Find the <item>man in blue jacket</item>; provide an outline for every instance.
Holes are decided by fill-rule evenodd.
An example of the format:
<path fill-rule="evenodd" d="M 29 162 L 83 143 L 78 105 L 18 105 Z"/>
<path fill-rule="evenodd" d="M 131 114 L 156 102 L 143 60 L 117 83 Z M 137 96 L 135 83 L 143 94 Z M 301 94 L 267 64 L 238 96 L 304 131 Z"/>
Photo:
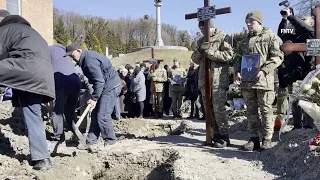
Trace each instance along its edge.
<path fill-rule="evenodd" d="M 97 141 L 101 132 L 102 137 L 105 141 L 104 145 L 106 146 L 114 144 L 116 142 L 116 138 L 113 125 L 113 120 L 111 115 L 115 106 L 116 101 L 121 91 L 121 81 L 119 76 L 117 72 L 108 59 L 104 56 L 94 51 L 83 50 L 80 43 L 73 43 L 66 48 L 66 56 L 70 56 L 75 62 L 77 62 L 83 71 L 84 75 L 88 78 L 89 82 L 93 85 L 93 89 L 92 98 L 88 100 L 88 104 L 90 104 L 94 107 L 91 116 L 91 122 L 90 129 L 88 134 L 85 148 L 92 152 L 98 151 Z"/>
<path fill-rule="evenodd" d="M 76 120 L 75 110 L 77 103 L 78 98 L 80 91 L 80 79 L 77 73 L 74 65 L 72 61 L 67 57 L 63 57 L 66 52 L 66 48 L 60 44 L 56 44 L 49 47 L 49 51 L 51 56 L 51 62 L 53 66 L 54 74 L 55 85 L 56 97 L 54 101 L 53 114 L 53 118 L 52 123 L 54 132 L 53 135 L 52 140 L 57 141 L 65 141 L 64 128 L 68 130 L 72 130 L 72 121 Z M 65 118 L 65 124 L 63 123 Z"/>

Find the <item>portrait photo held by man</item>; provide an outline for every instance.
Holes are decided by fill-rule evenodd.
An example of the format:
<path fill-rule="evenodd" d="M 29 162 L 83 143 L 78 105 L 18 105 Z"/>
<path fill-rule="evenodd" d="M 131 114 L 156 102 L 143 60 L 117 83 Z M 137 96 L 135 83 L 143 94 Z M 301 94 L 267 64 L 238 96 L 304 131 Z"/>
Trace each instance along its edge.
<path fill-rule="evenodd" d="M 258 69 L 260 62 L 260 55 L 258 54 L 256 55 L 252 55 L 244 56 L 242 57 L 241 72 L 242 80 L 245 81 L 256 81 L 257 79 L 257 75 L 259 71 L 259 67 Z"/>

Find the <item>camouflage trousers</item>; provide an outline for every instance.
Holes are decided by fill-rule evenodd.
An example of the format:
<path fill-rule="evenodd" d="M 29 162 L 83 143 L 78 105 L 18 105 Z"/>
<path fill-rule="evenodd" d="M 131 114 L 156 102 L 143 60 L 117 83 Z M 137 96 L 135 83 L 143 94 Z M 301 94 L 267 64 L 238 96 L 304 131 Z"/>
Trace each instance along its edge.
<path fill-rule="evenodd" d="M 244 100 L 244 101 L 247 106 L 247 116 L 248 122 L 249 128 L 248 126 L 249 132 L 251 137 L 259 137 L 260 132 L 260 128 L 261 126 L 262 135 L 264 139 L 271 140 L 273 135 L 274 129 L 274 122 L 272 104 L 274 100 L 275 96 L 275 95 L 274 91 L 263 90 L 253 89 L 242 89 L 242 93 Z M 260 121 L 258 110 L 260 109 L 261 116 L 261 120 Z"/>
<path fill-rule="evenodd" d="M 163 101 L 164 93 L 162 92 L 156 92 L 157 105 L 155 109 L 157 113 L 162 113 L 163 111 Z"/>
<path fill-rule="evenodd" d="M 278 89 L 277 104 L 277 115 L 276 120 L 281 120 L 279 121 L 284 122 L 286 117 L 286 113 L 288 106 L 288 88 L 280 88 Z"/>
<path fill-rule="evenodd" d="M 213 134 L 226 135 L 230 134 L 229 133 L 229 127 L 228 116 L 226 110 L 225 104 L 227 100 L 227 90 L 225 89 L 213 89 L 212 92 L 212 118 Z M 201 91 L 202 97 L 204 101 L 206 99 L 205 94 L 204 88 L 202 88 Z M 206 113 L 206 108 L 205 111 Z"/>
<path fill-rule="evenodd" d="M 180 113 L 180 109 L 182 105 L 182 100 L 183 92 L 181 91 L 171 91 L 172 105 L 172 110 L 174 115 L 180 115 L 181 111 Z"/>

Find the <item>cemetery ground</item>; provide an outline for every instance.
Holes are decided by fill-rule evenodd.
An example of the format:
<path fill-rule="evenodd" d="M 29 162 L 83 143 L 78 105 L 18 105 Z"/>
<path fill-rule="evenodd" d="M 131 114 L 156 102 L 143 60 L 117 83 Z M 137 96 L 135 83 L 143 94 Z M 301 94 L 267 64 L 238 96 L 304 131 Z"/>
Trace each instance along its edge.
<path fill-rule="evenodd" d="M 1 102 L 0 107 L 0 179 L 12 180 L 16 179 L 21 180 L 35 179 L 52 180 L 61 179 L 68 180 L 137 179 L 148 179 L 152 180 L 161 179 L 201 180 L 262 179 L 320 179 L 318 169 L 320 158 L 316 151 L 310 151 L 308 145 L 309 140 L 317 134 L 316 130 L 290 130 L 282 136 L 282 142 L 276 142 L 272 149 L 261 152 L 244 152 L 239 149 L 247 140 L 248 136 L 246 132 L 247 124 L 245 117 L 233 117 L 230 122 L 231 146 L 225 149 L 216 149 L 203 145 L 205 138 L 205 122 L 198 120 L 175 120 L 168 118 L 160 119 L 125 119 L 113 122 L 119 139 L 114 146 L 102 149 L 100 152 L 91 154 L 86 151 L 77 150 L 75 144 L 69 141 L 64 145 L 59 145 L 52 157 L 53 169 L 38 172 L 33 170 L 28 161 L 29 159 L 28 141 L 22 118 L 12 107 L 10 102 Z M 44 121 L 48 131 L 51 131 L 50 122 Z M 188 102 L 184 107 L 184 112 L 189 111 Z M 277 132 L 273 139 L 277 141 Z M 72 137 L 69 132 L 67 138 Z M 103 145 L 102 141 L 98 142 Z"/>

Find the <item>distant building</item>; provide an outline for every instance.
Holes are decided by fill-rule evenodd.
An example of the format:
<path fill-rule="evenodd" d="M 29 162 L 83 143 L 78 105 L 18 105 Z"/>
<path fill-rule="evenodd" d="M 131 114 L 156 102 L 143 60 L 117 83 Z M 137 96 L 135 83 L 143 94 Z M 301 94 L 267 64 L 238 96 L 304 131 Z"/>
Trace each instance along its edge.
<path fill-rule="evenodd" d="M 0 0 L 0 9 L 5 9 L 11 13 L 13 15 L 20 15 L 30 22 L 31 26 L 39 32 L 45 39 L 49 45 L 53 45 L 53 0 Z"/>

